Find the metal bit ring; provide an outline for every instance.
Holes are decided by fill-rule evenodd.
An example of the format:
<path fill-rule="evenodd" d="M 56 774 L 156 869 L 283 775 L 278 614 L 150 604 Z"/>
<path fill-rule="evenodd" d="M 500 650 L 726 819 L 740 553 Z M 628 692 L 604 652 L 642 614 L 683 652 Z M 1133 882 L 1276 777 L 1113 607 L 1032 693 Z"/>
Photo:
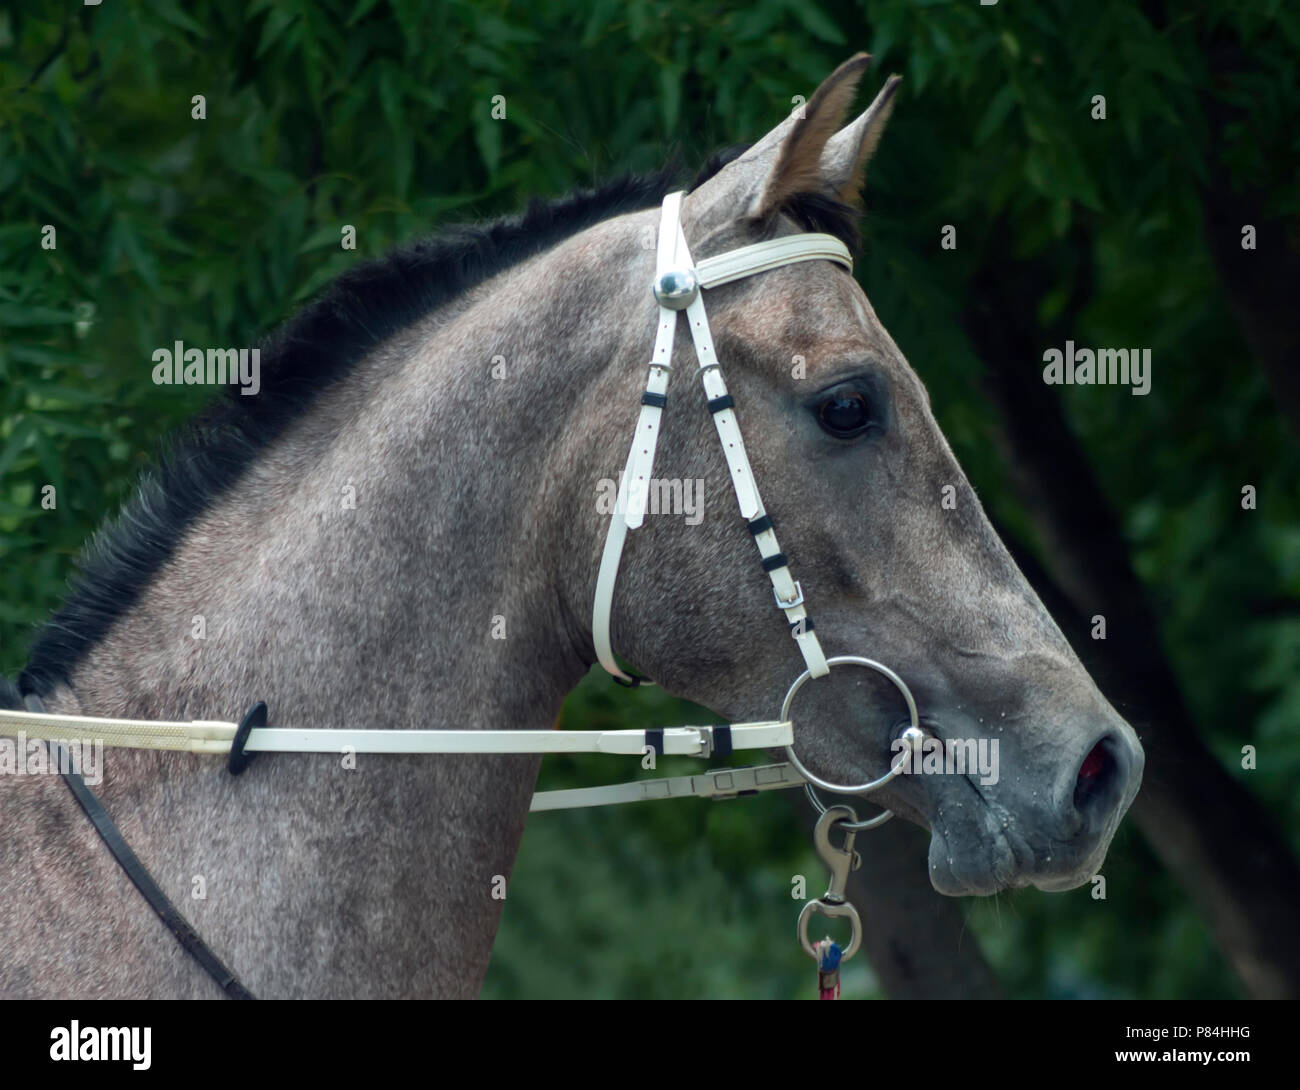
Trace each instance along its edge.
<path fill-rule="evenodd" d="M 818 778 L 799 760 L 792 744 L 786 747 L 787 758 L 794 767 L 808 782 L 808 795 L 820 812 L 825 813 L 825 808 L 812 790 L 813 785 L 838 794 L 869 794 L 884 786 L 900 774 L 910 755 L 906 752 L 902 753 L 887 773 L 878 779 L 857 785 L 840 785 Z M 924 736 L 919 724 L 919 716 L 915 700 L 907 685 L 897 673 L 877 661 L 858 656 L 838 656 L 826 660 L 828 666 L 847 664 L 863 666 L 876 671 L 890 680 L 903 696 L 908 710 L 909 724 L 903 733 L 914 751 Z M 790 707 L 797 692 L 812 676 L 809 669 L 797 678 L 788 691 L 782 706 L 780 719 L 790 721 Z M 872 828 L 888 820 L 893 812 L 886 812 L 863 823 L 852 823 L 856 829 Z"/>

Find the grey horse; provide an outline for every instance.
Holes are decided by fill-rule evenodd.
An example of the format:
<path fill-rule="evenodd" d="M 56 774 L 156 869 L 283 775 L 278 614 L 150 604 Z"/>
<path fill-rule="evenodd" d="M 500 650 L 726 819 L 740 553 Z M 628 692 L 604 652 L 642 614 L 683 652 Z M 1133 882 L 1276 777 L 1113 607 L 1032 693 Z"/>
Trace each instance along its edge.
<path fill-rule="evenodd" d="M 659 200 L 676 185 L 666 172 L 575 194 L 485 227 L 453 229 L 346 274 L 264 346 L 259 394 L 224 398 L 202 417 L 88 551 L 80 584 L 35 642 L 19 685 L 57 712 L 144 718 L 236 720 L 255 699 L 268 701 L 273 727 L 547 728 L 595 659 L 590 618 L 605 525 L 595 482 L 618 475 L 635 418 L 658 313 L 650 291 Z M 995 784 L 973 775 L 901 775 L 876 799 L 931 831 L 931 881 L 943 894 L 987 894 L 1012 886 L 1070 890 L 1093 877 L 1140 782 L 1144 755 L 1133 731 L 1102 696 L 996 535 L 933 417 L 926 392 L 851 275 L 821 260 L 780 268 L 710 291 L 710 321 L 753 466 L 828 655 L 870 655 L 907 679 L 934 739 L 998 739 L 1001 765 Z M 483 981 L 540 762 L 536 756 L 475 757 L 262 755 L 237 779 L 215 757 L 112 750 L 99 793 L 130 845 L 200 934 L 256 995 L 271 997 L 472 997 Z M 711 421 L 692 375 L 676 374 L 660 440 L 657 476 L 704 483 L 704 519 L 654 518 L 628 540 L 613 608 L 612 642 L 626 660 L 669 690 L 734 721 L 772 719 L 802 665 L 736 508 Z M 122 873 L 57 776 L 0 776 L 0 994 L 11 997 L 216 997 L 223 993 L 174 940 Z M 857 193 L 894 101 L 895 79 L 858 118 L 844 124 L 867 57 L 841 65 L 804 106 L 750 147 L 713 158 L 685 196 L 681 219 L 696 260 L 765 238 L 816 229 L 856 243 Z M 799 756 L 822 777 L 852 784 L 882 774 L 901 721 L 898 692 L 866 669 L 840 669 L 803 687 L 791 713 Z M 681 327 L 674 358 L 693 358 Z"/>

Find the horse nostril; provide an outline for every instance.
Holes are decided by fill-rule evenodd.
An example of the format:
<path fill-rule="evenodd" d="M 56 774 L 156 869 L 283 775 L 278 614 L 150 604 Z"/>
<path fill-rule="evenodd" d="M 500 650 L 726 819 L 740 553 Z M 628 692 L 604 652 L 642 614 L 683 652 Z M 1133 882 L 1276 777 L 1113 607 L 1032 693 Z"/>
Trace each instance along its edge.
<path fill-rule="evenodd" d="M 1091 749 L 1084 759 L 1077 775 L 1073 800 L 1076 811 L 1084 815 L 1097 803 L 1108 798 L 1111 793 L 1108 789 L 1112 786 L 1118 775 L 1118 764 L 1114 755 L 1110 738 L 1105 736 Z"/>

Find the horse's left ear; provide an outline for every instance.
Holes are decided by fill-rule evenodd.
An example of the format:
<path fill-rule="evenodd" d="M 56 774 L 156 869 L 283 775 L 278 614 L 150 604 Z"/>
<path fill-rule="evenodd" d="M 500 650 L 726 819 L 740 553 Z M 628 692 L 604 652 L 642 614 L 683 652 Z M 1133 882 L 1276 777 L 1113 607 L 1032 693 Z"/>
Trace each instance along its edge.
<path fill-rule="evenodd" d="M 748 216 L 755 220 L 765 219 L 781 207 L 784 202 L 797 194 L 822 192 L 821 155 L 846 115 L 862 74 L 871 61 L 870 55 L 859 53 L 842 64 L 823 81 L 803 107 L 800 115 L 790 118 L 757 144 L 750 154 L 766 151 L 771 142 L 780 141 L 772 166 L 748 209 Z"/>
<path fill-rule="evenodd" d="M 892 77 L 865 113 L 842 131 L 836 132 L 847 114 L 862 75 L 872 58 L 861 52 L 839 66 L 816 90 L 798 118 L 789 119 L 756 146 L 752 152 L 765 152 L 771 142 L 780 141 L 772 166 L 747 212 L 751 219 L 764 220 L 789 199 L 800 193 L 829 193 L 847 201 L 856 201 L 863 170 L 878 141 L 891 108 L 893 93 L 901 77 Z"/>
<path fill-rule="evenodd" d="M 894 75 L 889 78 L 867 110 L 852 123 L 829 139 L 821 156 L 820 171 L 823 185 L 829 188 L 839 200 L 851 205 L 860 206 L 862 185 L 866 166 L 874 153 L 893 108 L 895 91 L 902 80 L 902 76 Z"/>

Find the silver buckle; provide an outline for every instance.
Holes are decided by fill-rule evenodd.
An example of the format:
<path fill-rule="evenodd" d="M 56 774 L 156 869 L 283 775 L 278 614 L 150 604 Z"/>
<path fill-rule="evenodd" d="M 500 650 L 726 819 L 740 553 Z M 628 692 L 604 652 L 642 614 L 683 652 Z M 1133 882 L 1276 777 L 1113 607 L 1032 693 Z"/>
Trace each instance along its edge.
<path fill-rule="evenodd" d="M 713 755 L 714 751 L 714 741 L 713 728 L 710 726 L 704 726 L 694 728 L 699 732 L 701 749 L 697 756 L 707 759 Z"/>
<path fill-rule="evenodd" d="M 772 587 L 775 600 L 779 608 L 786 610 L 794 608 L 804 603 L 804 597 L 800 582 L 795 580 L 796 596 L 793 601 L 786 601 L 781 598 L 775 585 Z"/>

